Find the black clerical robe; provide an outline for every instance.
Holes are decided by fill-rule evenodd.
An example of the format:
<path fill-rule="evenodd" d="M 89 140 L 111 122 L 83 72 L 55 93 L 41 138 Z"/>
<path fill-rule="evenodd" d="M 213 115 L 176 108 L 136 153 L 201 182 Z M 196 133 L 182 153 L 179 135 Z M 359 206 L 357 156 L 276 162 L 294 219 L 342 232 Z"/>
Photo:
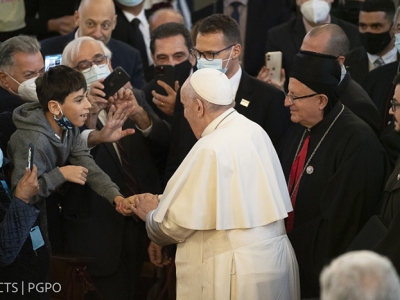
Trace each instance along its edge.
<path fill-rule="evenodd" d="M 294 213 L 294 224 L 293 231 L 288 234 L 295 251 L 299 264 L 302 298 L 319 297 L 319 285 L 318 278 L 323 266 L 333 258 L 343 253 L 364 224 L 375 211 L 380 203 L 380 195 L 386 178 L 387 160 L 386 155 L 376 136 L 369 126 L 353 114 L 348 108 L 344 108 L 337 120 L 316 151 L 309 165 L 313 167 L 312 173 L 305 171 L 300 181 Z M 297 148 L 305 129 L 301 124 L 294 124 L 288 131 L 278 148 L 278 152 L 287 181 Z M 310 130 L 310 141 L 306 161 L 313 152 L 330 125 L 342 109 L 342 105 L 339 101 L 327 116 Z"/>

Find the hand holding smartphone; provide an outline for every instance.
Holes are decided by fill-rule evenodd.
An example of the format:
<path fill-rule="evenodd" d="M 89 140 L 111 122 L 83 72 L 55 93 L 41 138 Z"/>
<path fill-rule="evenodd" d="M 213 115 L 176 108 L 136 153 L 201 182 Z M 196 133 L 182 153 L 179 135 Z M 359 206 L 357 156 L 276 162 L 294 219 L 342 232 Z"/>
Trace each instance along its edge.
<path fill-rule="evenodd" d="M 119 66 L 119 67 L 115 68 L 113 72 L 104 79 L 103 83 L 104 87 L 103 92 L 106 94 L 104 98 L 107 99 L 114 94 L 128 82 L 129 82 L 130 78 L 129 76 L 123 68 Z"/>
<path fill-rule="evenodd" d="M 272 78 L 270 78 L 274 81 L 279 82 L 281 81 L 282 57 L 282 52 L 280 51 L 276 51 L 274 52 L 268 52 L 265 54 L 266 66 L 268 68 L 270 73 L 272 73 Z"/>
<path fill-rule="evenodd" d="M 155 74 L 154 72 L 155 77 L 155 81 L 160 80 L 164 82 L 169 85 L 172 89 L 174 89 L 175 83 L 175 73 L 174 66 L 170 65 L 156 65 L 154 68 Z M 164 88 L 163 88 L 159 85 L 156 82 L 155 90 L 157 93 L 162 95 L 167 96 L 167 93 Z"/>

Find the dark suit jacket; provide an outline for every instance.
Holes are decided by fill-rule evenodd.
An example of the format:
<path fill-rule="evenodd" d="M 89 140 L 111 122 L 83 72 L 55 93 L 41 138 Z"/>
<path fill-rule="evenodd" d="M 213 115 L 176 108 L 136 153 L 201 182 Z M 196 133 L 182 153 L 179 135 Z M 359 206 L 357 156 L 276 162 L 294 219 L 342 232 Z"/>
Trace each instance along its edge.
<path fill-rule="evenodd" d="M 380 136 L 381 126 L 381 118 L 377 108 L 363 88 L 357 83 L 352 79 L 348 71 L 345 76 L 339 85 L 339 98 L 342 103 L 346 106 L 356 115 L 364 121 L 371 127 L 378 137 Z"/>
<path fill-rule="evenodd" d="M 246 30 L 246 37 L 244 45 L 245 46 L 244 69 L 247 73 L 253 76 L 257 75 L 263 65 L 265 65 L 265 47 L 267 36 L 266 31 L 290 19 L 290 12 L 287 3 L 281 0 L 271 0 L 267 1 L 259 0 L 248 1 L 248 6 Z M 192 14 L 192 23 L 193 23 L 214 13 L 223 13 L 223 1 L 216 1 L 216 11 L 214 11 L 213 5 L 209 5 L 200 10 L 197 11 Z"/>
<path fill-rule="evenodd" d="M 369 62 L 367 54 L 364 47 L 362 46 L 354 49 L 349 52 L 346 56 L 345 63 L 346 69 L 350 71 L 352 75 L 353 80 L 357 82 L 358 84 L 363 85 L 364 81 L 366 78 L 369 72 Z"/>
<path fill-rule="evenodd" d="M 391 115 L 389 115 L 389 110 L 391 106 L 390 101 L 393 97 L 395 88 L 393 81 L 398 71 L 399 62 L 396 61 L 375 69 L 368 73 L 364 82 L 363 87 L 369 95 L 377 107 L 382 120 L 381 125 L 381 131 L 382 131 L 380 140 L 388 155 L 392 169 L 400 153 L 400 140 L 398 135 L 394 130 L 393 119 Z"/>
<path fill-rule="evenodd" d="M 291 64 L 294 57 L 299 51 L 306 33 L 303 21 L 303 18 L 301 15 L 291 20 L 268 31 L 268 37 L 266 47 L 266 52 L 271 51 L 282 51 L 282 66 L 285 70 L 286 78 L 286 86 L 287 88 Z M 331 15 L 331 23 L 340 26 L 346 34 L 350 42 L 350 50 L 361 45 L 358 28 L 354 25 L 336 18 Z M 346 61 L 347 63 L 347 56 Z"/>
<path fill-rule="evenodd" d="M 62 214 L 63 214 L 64 244 L 67 253 L 89 256 L 97 258 L 96 262 L 88 266 L 89 273 L 94 276 L 107 276 L 113 274 L 119 266 L 120 263 L 125 264 L 121 259 L 128 259 L 124 256 L 125 250 L 127 256 L 131 255 L 134 259 L 141 248 L 141 240 L 137 237 L 138 232 L 127 236 L 126 230 L 135 232 L 139 223 L 132 224 L 119 214 L 107 200 L 98 195 L 88 187 L 70 184 L 64 199 Z M 122 142 L 126 151 L 136 179 L 142 192 L 158 193 L 162 192 L 160 176 L 156 162 L 159 156 L 166 155 L 170 145 L 170 128 L 164 121 L 160 120 L 144 100 L 143 93 L 140 91 L 140 96 L 136 93 L 137 102 L 150 114 L 152 122 L 152 130 L 149 136 L 145 137 L 135 126 L 132 120 L 125 121 L 124 128 L 133 128 L 137 130 L 133 135 L 123 138 Z M 91 152 L 96 162 L 101 168 L 119 187 L 122 194 L 127 194 L 123 174 L 122 167 L 113 144 L 106 143 L 96 146 Z M 129 238 L 128 242 L 133 246 L 129 252 L 123 244 Z M 98 130 L 103 126 L 98 122 Z"/>
<path fill-rule="evenodd" d="M 0 88 L 0 113 L 8 111 L 9 112 L 13 112 L 14 109 L 19 106 L 25 103 L 27 103 L 17 96 L 12 94 L 6 90 L 1 87 Z"/>
<path fill-rule="evenodd" d="M 399 61 L 393 62 L 375 69 L 368 73 L 366 77 L 364 82 L 363 87 L 377 107 L 383 121 L 381 125 L 382 130 L 392 118 L 389 114 L 388 111 L 390 107 L 390 100 L 393 98 L 394 92 L 393 80 L 398 72 Z"/>
<path fill-rule="evenodd" d="M 272 86 L 252 77 L 243 71 L 235 99 L 236 104 L 235 109 L 240 113 L 261 126 L 268 134 L 275 147 L 281 140 L 290 124 L 289 110 L 284 105 L 284 93 Z M 168 157 L 165 180 L 165 184 L 175 171 L 197 140 L 196 139 L 187 121 L 184 116 L 183 107 L 180 100 L 180 94 L 178 93 L 172 122 L 171 145 L 170 152 Z M 246 107 L 241 104 L 242 99 L 249 101 L 249 105 Z"/>
<path fill-rule="evenodd" d="M 112 53 L 111 63 L 113 68 L 120 66 L 129 74 L 131 81 L 132 86 L 138 88 L 138 89 L 142 88 L 145 83 L 143 73 L 143 69 L 139 51 L 124 43 L 120 41 L 111 38 L 107 45 L 106 45 Z M 41 41 L 41 51 L 44 58 L 46 55 L 57 54 L 62 53 L 66 45 L 74 39 L 75 31 L 69 34 L 64 36 L 59 36 L 47 39 Z"/>

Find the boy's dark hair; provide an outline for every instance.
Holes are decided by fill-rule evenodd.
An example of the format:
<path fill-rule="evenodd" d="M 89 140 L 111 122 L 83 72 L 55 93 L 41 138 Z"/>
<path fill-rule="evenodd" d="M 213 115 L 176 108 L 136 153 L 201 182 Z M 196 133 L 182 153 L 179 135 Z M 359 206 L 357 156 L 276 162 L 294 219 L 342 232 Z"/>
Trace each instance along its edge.
<path fill-rule="evenodd" d="M 392 0 L 365 0 L 365 2 L 363 2 L 361 7 L 361 11 L 366 12 L 376 12 L 381 11 L 386 13 L 386 18 L 391 20 L 392 22 L 395 12 L 395 6 Z"/>
<path fill-rule="evenodd" d="M 67 96 L 82 89 L 87 90 L 87 86 L 85 78 L 83 74 L 67 66 L 61 65 L 51 68 L 41 76 L 38 77 L 35 82 L 36 84 L 36 90 L 38 98 L 44 112 L 48 112 L 48 102 L 51 100 L 55 100 L 62 104 L 63 104 Z"/>
<path fill-rule="evenodd" d="M 152 33 L 151 34 L 150 49 L 152 54 L 154 54 L 155 50 L 155 40 L 167 38 L 179 35 L 182 35 L 185 41 L 185 43 L 189 51 L 192 47 L 192 43 L 190 35 L 190 33 L 187 28 L 182 24 L 173 22 L 169 22 L 161 25 L 154 29 Z"/>
<path fill-rule="evenodd" d="M 234 44 L 242 44 L 240 30 L 238 24 L 234 19 L 229 16 L 222 14 L 214 14 L 202 20 L 198 28 L 198 34 L 204 35 L 222 32 L 224 36 L 224 45 L 228 46 Z"/>

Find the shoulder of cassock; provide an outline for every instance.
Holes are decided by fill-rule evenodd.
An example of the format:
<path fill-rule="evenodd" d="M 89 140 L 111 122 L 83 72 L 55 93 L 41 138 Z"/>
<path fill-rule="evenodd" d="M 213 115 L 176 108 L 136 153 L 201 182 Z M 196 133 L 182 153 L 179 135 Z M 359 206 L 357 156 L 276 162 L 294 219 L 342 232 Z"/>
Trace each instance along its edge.
<path fill-rule="evenodd" d="M 287 217 L 287 212 L 292 210 L 286 184 L 279 160 L 269 138 L 263 129 L 255 123 L 236 113 L 236 116 L 225 122 L 216 130 L 199 140 L 194 146 L 168 183 L 154 216 L 154 220 L 160 223 L 165 219 L 171 221 L 184 228 L 196 230 L 207 230 L 212 229 L 223 230 L 243 228 L 252 228 L 265 225 Z"/>

